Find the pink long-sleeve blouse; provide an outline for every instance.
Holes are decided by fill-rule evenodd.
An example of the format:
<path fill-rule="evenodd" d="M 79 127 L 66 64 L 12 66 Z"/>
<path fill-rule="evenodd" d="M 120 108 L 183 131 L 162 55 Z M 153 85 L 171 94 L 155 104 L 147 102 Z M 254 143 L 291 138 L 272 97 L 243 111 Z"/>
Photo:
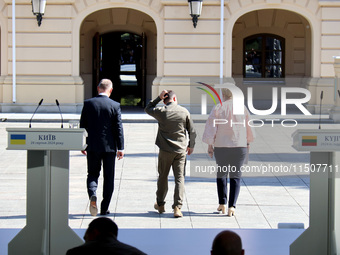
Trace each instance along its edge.
<path fill-rule="evenodd" d="M 255 133 L 251 127 L 248 123 L 249 119 L 249 112 L 245 106 L 244 109 L 244 115 L 233 115 L 233 108 L 232 99 L 228 100 L 224 101 L 222 105 L 220 104 L 216 105 L 212 110 L 206 123 L 204 132 L 202 140 L 206 143 L 215 147 L 247 147 L 247 143 L 248 144 L 253 141 L 255 137 Z"/>

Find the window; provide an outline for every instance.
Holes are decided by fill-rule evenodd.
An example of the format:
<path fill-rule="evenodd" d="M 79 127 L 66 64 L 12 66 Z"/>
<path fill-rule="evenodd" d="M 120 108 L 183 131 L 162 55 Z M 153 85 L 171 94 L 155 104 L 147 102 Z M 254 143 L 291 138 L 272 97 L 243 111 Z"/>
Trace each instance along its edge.
<path fill-rule="evenodd" d="M 284 78 L 284 46 L 285 42 L 284 38 L 275 35 L 269 34 L 257 34 L 244 39 L 244 50 L 243 73 L 244 78 Z"/>

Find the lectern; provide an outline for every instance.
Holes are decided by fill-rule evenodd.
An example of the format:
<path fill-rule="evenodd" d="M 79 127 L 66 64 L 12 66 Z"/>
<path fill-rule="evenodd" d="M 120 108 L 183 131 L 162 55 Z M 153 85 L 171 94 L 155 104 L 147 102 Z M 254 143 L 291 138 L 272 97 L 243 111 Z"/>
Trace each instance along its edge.
<path fill-rule="evenodd" d="M 68 249 L 84 243 L 79 237 L 68 225 L 69 175 L 69 150 L 83 150 L 86 146 L 86 138 L 87 134 L 85 129 L 17 128 L 7 128 L 8 136 L 8 150 L 27 150 L 27 210 L 26 225 L 11 241 L 8 245 L 8 255 L 32 254 L 57 255 L 65 254 Z"/>
<path fill-rule="evenodd" d="M 290 247 L 290 255 L 333 255 L 340 254 L 340 161 L 340 130 L 329 130 L 297 130 L 293 135 L 293 147 L 298 151 L 310 151 L 310 164 L 305 166 L 305 170 L 309 169 L 310 175 L 310 201 L 309 228 L 304 231 L 301 236 L 292 243 Z"/>

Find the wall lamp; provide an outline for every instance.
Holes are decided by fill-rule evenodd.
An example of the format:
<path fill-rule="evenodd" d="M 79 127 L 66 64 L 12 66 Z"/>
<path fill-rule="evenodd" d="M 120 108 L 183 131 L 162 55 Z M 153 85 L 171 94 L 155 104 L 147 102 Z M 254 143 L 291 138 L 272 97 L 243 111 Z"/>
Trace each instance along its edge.
<path fill-rule="evenodd" d="M 38 26 L 40 26 L 42 21 L 42 16 L 44 15 L 46 4 L 46 0 L 32 0 L 32 10 L 33 14 L 37 17 Z"/>
<path fill-rule="evenodd" d="M 196 28 L 198 20 L 198 18 L 201 14 L 202 8 L 202 4 L 203 0 L 188 0 L 189 6 L 190 14 L 192 18 L 194 28 Z"/>

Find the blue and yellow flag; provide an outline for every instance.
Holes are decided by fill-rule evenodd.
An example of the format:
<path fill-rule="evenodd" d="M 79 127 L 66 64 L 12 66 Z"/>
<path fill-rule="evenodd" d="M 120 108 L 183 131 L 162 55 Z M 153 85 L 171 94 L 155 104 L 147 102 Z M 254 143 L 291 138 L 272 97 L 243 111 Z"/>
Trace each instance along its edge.
<path fill-rule="evenodd" d="M 25 145 L 26 143 L 26 135 L 24 134 L 11 134 L 10 139 L 10 144 L 15 145 Z"/>

